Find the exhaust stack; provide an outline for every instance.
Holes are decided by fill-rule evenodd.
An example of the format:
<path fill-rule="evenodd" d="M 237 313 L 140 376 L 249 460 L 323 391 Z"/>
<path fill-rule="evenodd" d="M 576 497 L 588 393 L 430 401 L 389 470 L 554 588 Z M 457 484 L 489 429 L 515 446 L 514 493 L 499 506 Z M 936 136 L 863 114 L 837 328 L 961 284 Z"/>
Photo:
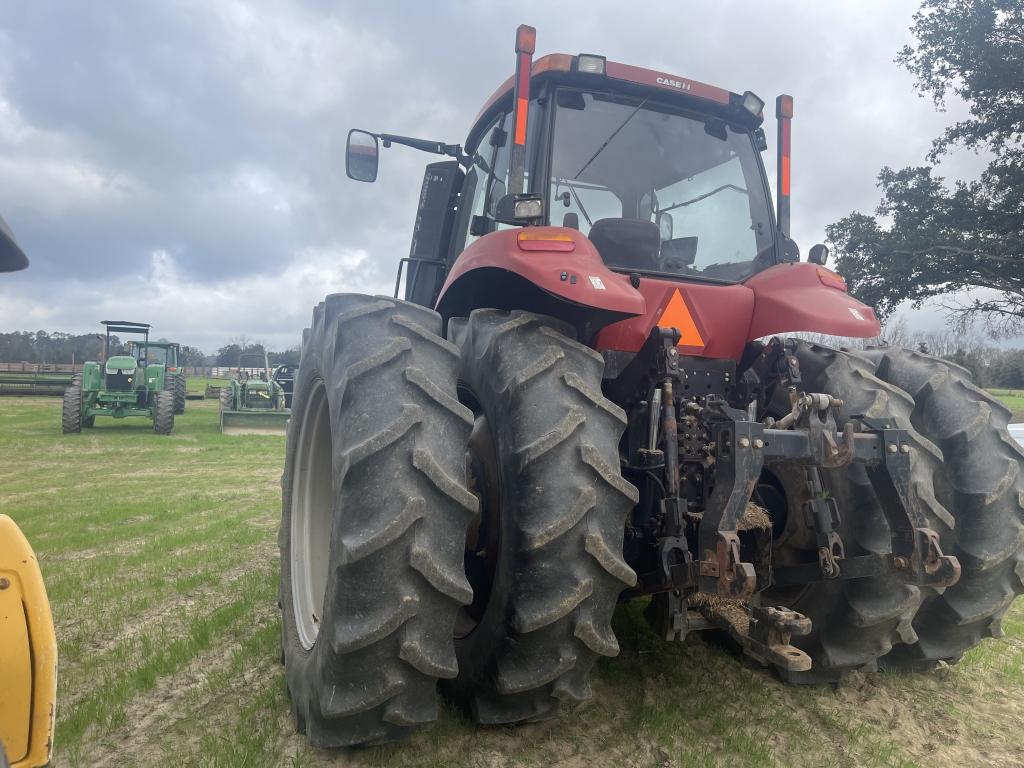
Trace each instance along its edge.
<path fill-rule="evenodd" d="M 776 100 L 776 115 L 778 127 L 777 138 L 777 222 L 779 232 L 788 238 L 790 234 L 790 192 L 791 170 L 791 120 L 793 116 L 793 97 L 788 95 L 779 95 Z"/>
<path fill-rule="evenodd" d="M 510 175 L 508 193 L 519 195 L 524 193 L 527 124 L 530 93 L 530 80 L 532 64 L 532 57 L 535 51 L 536 29 L 527 25 L 521 25 L 517 28 L 515 49 L 517 57 L 514 92 L 513 141 L 510 157 Z"/>

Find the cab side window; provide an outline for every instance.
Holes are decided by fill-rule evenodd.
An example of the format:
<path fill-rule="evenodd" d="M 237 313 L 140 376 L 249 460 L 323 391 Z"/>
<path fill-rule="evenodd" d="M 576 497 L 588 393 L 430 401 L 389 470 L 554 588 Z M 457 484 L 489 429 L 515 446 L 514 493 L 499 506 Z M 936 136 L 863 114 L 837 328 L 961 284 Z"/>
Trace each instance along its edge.
<path fill-rule="evenodd" d="M 462 209 L 459 222 L 462 247 L 457 249 L 458 253 L 493 227 L 493 212 L 506 181 L 508 161 L 507 136 L 503 126 L 507 121 L 507 115 L 499 115 L 483 134 L 479 145 L 472 154 L 473 164 L 466 174 L 462 196 Z M 496 162 L 503 162 L 505 167 L 500 173 L 496 173 Z M 504 154 L 504 160 L 499 156 Z"/>

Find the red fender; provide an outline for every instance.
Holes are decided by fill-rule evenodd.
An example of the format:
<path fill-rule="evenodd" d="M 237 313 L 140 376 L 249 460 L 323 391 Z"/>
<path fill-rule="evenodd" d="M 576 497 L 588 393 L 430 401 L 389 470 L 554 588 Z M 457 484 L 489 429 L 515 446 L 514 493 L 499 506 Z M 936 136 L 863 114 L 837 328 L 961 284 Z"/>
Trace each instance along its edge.
<path fill-rule="evenodd" d="M 678 349 L 684 354 L 739 361 L 748 342 L 763 337 L 790 332 L 807 332 L 850 337 L 869 338 L 880 334 L 880 326 L 872 309 L 846 294 L 845 281 L 830 270 L 806 262 L 775 265 L 753 276 L 741 284 L 724 285 L 698 282 L 642 278 L 639 290 L 646 298 L 650 313 L 606 326 L 598 335 L 596 347 L 600 352 L 608 349 L 635 352 L 640 349 L 654 325 L 678 327 L 683 333 Z"/>
<path fill-rule="evenodd" d="M 847 294 L 845 281 L 833 271 L 807 262 L 777 264 L 736 285 L 642 277 L 637 290 L 626 275 L 608 270 L 593 244 L 579 231 L 558 226 L 500 230 L 477 239 L 459 256 L 444 283 L 436 307 L 444 316 L 464 314 L 480 306 L 495 306 L 493 297 L 474 295 L 490 273 L 490 286 L 512 286 L 507 275 L 514 275 L 575 311 L 593 310 L 605 325 L 596 336 L 596 350 L 639 351 L 654 325 L 672 325 L 684 332 L 679 347 L 684 354 L 739 360 L 748 341 L 788 332 L 809 332 L 866 339 L 880 334 L 880 325 L 872 309 Z"/>
<path fill-rule="evenodd" d="M 628 278 L 608 270 L 593 244 L 577 230 L 560 227 L 533 227 L 510 229 L 492 232 L 471 243 L 457 259 L 446 279 L 437 302 L 437 308 L 445 316 L 456 286 L 477 271 L 498 269 L 517 275 L 549 294 L 578 306 L 611 313 L 610 317 L 634 316 L 646 314 L 646 303 L 643 295 L 631 286 Z M 519 234 L 528 233 L 531 239 L 529 243 L 519 244 Z M 546 234 L 560 239 L 547 245 L 543 239 Z"/>
<path fill-rule="evenodd" d="M 858 338 L 870 338 L 880 335 L 881 326 L 872 308 L 848 295 L 845 280 L 830 270 L 808 262 L 778 264 L 751 277 L 744 284 L 754 292 L 754 308 L 747 339 L 751 340 L 786 332 L 808 332 Z"/>

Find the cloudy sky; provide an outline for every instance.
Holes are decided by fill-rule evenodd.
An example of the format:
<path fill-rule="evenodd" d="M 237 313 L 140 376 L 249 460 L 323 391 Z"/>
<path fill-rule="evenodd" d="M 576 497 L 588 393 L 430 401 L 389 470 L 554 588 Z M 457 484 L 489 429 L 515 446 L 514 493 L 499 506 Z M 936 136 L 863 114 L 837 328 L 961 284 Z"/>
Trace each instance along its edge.
<path fill-rule="evenodd" d="M 874 181 L 879 167 L 921 163 L 933 137 L 966 111 L 954 102 L 944 114 L 913 92 L 911 77 L 892 62 L 897 50 L 912 39 L 908 29 L 917 3 L 891 0 L 836 2 L 600 2 L 406 2 L 190 0 L 93 2 L 32 1 L 0 3 L 0 209 L 32 260 L 31 269 L 0 280 L 0 330 L 92 331 L 104 317 L 150 321 L 159 334 L 209 351 L 242 334 L 281 349 L 295 345 L 315 303 L 330 291 L 391 292 L 398 259 L 406 255 L 423 165 L 434 158 L 403 147 L 386 151 L 377 184 L 359 184 L 344 177 L 344 141 L 350 126 L 461 142 L 477 109 L 514 67 L 513 44 L 515 25 L 526 22 L 538 28 L 538 52 L 587 52 L 759 95 L 771 104 L 780 91 L 795 95 L 793 230 L 803 252 L 823 238 L 825 226 L 855 209 L 872 211 L 879 197 Z M 980 166 L 980 159 L 962 150 L 942 165 L 947 177 L 971 176 Z M 935 324 L 934 313 L 916 313 L 912 325 Z M 768 166 L 774 163 L 774 130 L 769 124 Z"/>

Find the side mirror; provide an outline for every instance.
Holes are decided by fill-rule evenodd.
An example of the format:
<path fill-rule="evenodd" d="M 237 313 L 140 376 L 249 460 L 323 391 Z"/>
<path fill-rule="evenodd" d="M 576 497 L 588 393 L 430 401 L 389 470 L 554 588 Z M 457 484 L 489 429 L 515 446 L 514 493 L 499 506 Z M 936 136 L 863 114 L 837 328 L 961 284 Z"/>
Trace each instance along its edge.
<path fill-rule="evenodd" d="M 364 182 L 374 182 L 377 178 L 379 154 L 378 140 L 374 134 L 353 128 L 348 135 L 346 150 L 346 174 L 353 180 Z"/>
<path fill-rule="evenodd" d="M 674 222 L 671 214 L 667 212 L 659 212 L 656 216 L 656 222 L 659 230 L 661 242 L 665 242 L 673 239 Z"/>
<path fill-rule="evenodd" d="M 2 217 L 0 217 L 0 272 L 15 271 L 26 268 L 29 263 L 26 256 L 15 240 L 12 232 Z"/>
<path fill-rule="evenodd" d="M 826 265 L 829 255 L 829 250 L 824 244 L 816 244 L 810 248 L 808 258 L 809 262 L 822 266 Z"/>

